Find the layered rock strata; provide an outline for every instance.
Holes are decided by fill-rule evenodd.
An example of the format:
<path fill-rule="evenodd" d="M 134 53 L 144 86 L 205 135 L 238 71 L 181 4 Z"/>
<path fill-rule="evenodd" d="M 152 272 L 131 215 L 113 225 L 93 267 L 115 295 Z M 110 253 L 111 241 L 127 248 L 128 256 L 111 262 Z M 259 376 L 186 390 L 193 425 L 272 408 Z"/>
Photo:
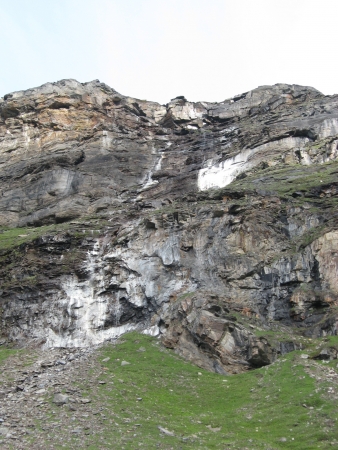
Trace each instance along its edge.
<path fill-rule="evenodd" d="M 338 96 L 324 96 L 313 88 L 287 85 L 264 86 L 220 103 L 193 103 L 180 96 L 165 105 L 126 97 L 98 81 L 82 84 L 70 79 L 7 95 L 0 102 L 0 130 L 1 318 L 4 339 L 55 347 L 94 345 L 133 329 L 160 335 L 164 344 L 200 365 L 219 372 L 233 373 L 271 363 L 281 354 L 299 347 L 295 336 L 300 333 L 310 336 L 337 334 L 338 266 L 337 198 L 338 188 Z M 269 341 L 264 334 L 267 330 L 279 330 L 280 340 Z"/>

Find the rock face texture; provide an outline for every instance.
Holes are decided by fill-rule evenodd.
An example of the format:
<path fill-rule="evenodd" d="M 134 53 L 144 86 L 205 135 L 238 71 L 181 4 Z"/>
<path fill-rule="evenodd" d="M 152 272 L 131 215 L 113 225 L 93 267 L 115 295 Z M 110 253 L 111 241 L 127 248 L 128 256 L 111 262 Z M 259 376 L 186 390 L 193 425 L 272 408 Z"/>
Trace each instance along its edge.
<path fill-rule="evenodd" d="M 63 80 L 33 89 L 9 94 L 0 100 L 0 295 L 1 333 L 4 339 L 26 344 L 34 343 L 54 347 L 69 347 L 94 345 L 133 329 L 160 335 L 164 344 L 201 366 L 222 373 L 234 373 L 271 363 L 281 354 L 297 348 L 296 333 L 314 336 L 337 333 L 338 269 L 338 96 L 325 96 L 313 88 L 282 84 L 263 86 L 220 103 L 193 103 L 180 96 L 165 105 L 124 96 L 99 81 L 82 84 L 74 80 Z M 279 330 L 280 340 L 269 340 L 265 335 L 268 330 Z"/>

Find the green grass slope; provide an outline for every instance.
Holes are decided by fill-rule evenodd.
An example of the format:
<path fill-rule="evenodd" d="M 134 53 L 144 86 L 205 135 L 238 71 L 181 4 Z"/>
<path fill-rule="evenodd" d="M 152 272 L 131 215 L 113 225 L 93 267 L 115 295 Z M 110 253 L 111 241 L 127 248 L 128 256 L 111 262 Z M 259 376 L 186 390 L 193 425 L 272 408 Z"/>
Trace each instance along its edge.
<path fill-rule="evenodd" d="M 141 448 L 184 449 L 307 449 L 328 448 L 333 444 L 338 446 L 337 407 L 332 389 L 333 372 L 332 363 L 326 364 L 302 358 L 300 352 L 294 352 L 281 359 L 271 366 L 240 375 L 225 377 L 202 370 L 184 361 L 171 352 L 162 348 L 156 340 L 146 336 L 130 334 L 124 337 L 124 342 L 116 347 L 106 346 L 101 352 L 101 361 L 109 356 L 110 360 L 103 363 L 102 383 L 99 392 L 100 402 L 105 403 L 114 419 L 112 426 L 107 426 L 104 438 L 106 447 L 115 444 L 114 448 L 129 449 Z M 102 441 L 88 445 L 90 449 L 102 448 Z M 130 365 L 122 366 L 121 361 L 128 361 Z M 163 432 L 159 427 L 168 430 Z"/>
<path fill-rule="evenodd" d="M 338 389 L 337 360 L 325 362 L 309 359 L 326 347 L 338 349 L 338 336 L 308 340 L 308 348 L 302 352 L 293 352 L 281 358 L 272 365 L 240 375 L 223 376 L 205 371 L 183 360 L 170 350 L 164 348 L 157 339 L 131 332 L 123 337 L 117 345 L 107 344 L 92 353 L 89 360 L 85 360 L 81 369 L 59 372 L 58 365 L 51 376 L 56 386 L 47 389 L 29 413 L 29 417 L 24 415 L 30 408 L 22 410 L 21 420 L 31 420 L 30 432 L 22 441 L 0 440 L 3 449 L 27 448 L 104 450 L 109 449 L 164 449 L 168 450 L 189 449 L 263 449 L 267 450 L 292 449 L 325 449 L 338 447 L 337 409 Z M 39 357 L 36 350 L 22 349 L 18 360 L 17 350 L 10 350 L 0 346 L 0 371 L 5 367 L 22 367 L 23 373 L 28 373 L 25 368 Z M 80 402 L 57 407 L 53 402 L 54 393 L 62 386 L 65 393 L 78 392 L 83 399 L 89 398 L 90 403 Z M 8 377 L 13 378 L 17 376 L 9 370 Z M 80 433 L 73 431 L 78 427 L 82 429 Z M 11 421 L 12 413 L 5 419 Z M 34 368 L 33 374 L 41 373 Z"/>

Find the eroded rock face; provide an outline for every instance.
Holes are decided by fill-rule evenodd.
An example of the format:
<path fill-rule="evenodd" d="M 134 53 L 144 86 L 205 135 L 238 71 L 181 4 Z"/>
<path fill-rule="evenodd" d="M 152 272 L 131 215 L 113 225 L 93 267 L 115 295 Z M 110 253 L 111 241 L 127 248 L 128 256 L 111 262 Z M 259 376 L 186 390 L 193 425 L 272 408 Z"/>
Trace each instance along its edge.
<path fill-rule="evenodd" d="M 236 316 L 231 315 L 229 309 L 225 306 L 228 302 L 223 298 L 213 294 L 199 292 L 188 294 L 183 299 L 172 304 L 163 317 L 165 328 L 163 341 L 166 346 L 172 348 L 177 348 L 181 355 L 200 366 L 223 374 L 240 372 L 249 367 L 260 367 L 271 363 L 277 358 L 277 352 L 265 339 L 256 337 L 253 332 L 237 322 Z"/>
<path fill-rule="evenodd" d="M 81 84 L 73 80 L 63 80 L 26 91 L 10 94 L 0 101 L 0 222 L 3 227 L 24 227 L 21 231 L 1 230 L 1 307 L 2 333 L 5 338 L 26 343 L 34 341 L 52 347 L 66 347 L 94 345 L 133 329 L 160 335 L 165 344 L 202 367 L 222 373 L 234 373 L 271 363 L 281 354 L 299 347 L 291 335 L 296 331 L 310 335 L 337 334 L 335 309 L 338 299 L 337 271 L 338 239 L 337 221 L 338 167 L 338 96 L 327 97 L 312 88 L 286 85 L 264 86 L 220 103 L 191 103 L 181 96 L 164 105 L 123 96 L 99 81 Z M 280 327 L 291 338 L 270 342 L 264 335 L 264 331 Z M 17 239 L 6 240 L 14 232 Z"/>

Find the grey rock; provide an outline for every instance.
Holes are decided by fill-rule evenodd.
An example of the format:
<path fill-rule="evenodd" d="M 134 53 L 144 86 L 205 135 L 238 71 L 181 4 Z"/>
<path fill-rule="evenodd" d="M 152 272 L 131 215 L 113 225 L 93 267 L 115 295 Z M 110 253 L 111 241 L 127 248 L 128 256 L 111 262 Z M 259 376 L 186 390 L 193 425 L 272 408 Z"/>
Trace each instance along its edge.
<path fill-rule="evenodd" d="M 54 366 L 55 363 L 52 361 L 44 361 L 40 363 L 41 367 L 45 368 Z"/>
<path fill-rule="evenodd" d="M 174 436 L 176 435 L 172 432 L 161 426 L 158 426 L 158 429 L 164 434 L 168 436 Z"/>
<path fill-rule="evenodd" d="M 333 201 L 337 195 L 338 123 L 337 97 L 323 95 L 311 87 L 281 84 L 260 87 L 219 103 L 190 102 L 183 96 L 175 98 L 165 106 L 124 96 L 99 81 L 80 83 L 74 80 L 62 80 L 32 89 L 9 94 L 0 103 L 0 227 L 27 226 L 26 231 L 18 230 L 14 247 L 2 248 L 0 254 L 7 262 L 0 267 L 0 278 L 9 280 L 1 291 L 2 333 L 6 340 L 23 345 L 32 342 L 50 347 L 93 347 L 104 339 L 116 340 L 116 330 L 138 329 L 160 337 L 163 344 L 199 366 L 222 374 L 237 373 L 272 363 L 279 356 L 300 347 L 291 335 L 295 326 L 310 336 L 337 335 L 337 315 L 333 307 L 338 295 L 338 288 L 333 255 L 338 252 L 337 212 Z M 87 358 L 88 353 L 79 350 L 72 355 L 56 355 L 41 362 L 41 372 L 48 372 L 56 362 L 58 371 L 64 373 L 68 365 L 63 362 Z M 277 342 L 255 335 L 256 326 L 264 330 L 282 328 L 285 334 L 290 333 L 288 341 Z M 93 293 L 93 302 L 87 302 L 89 292 Z M 322 353 L 321 359 L 337 357 Z"/>
<path fill-rule="evenodd" d="M 59 359 L 61 360 L 57 360 L 55 363 L 56 367 L 58 365 L 66 365 L 67 361 L 65 360 Z"/>
<path fill-rule="evenodd" d="M 121 366 L 126 366 L 132 364 L 126 361 L 122 361 L 121 364 Z"/>
<path fill-rule="evenodd" d="M 327 361 L 337 359 L 338 355 L 338 352 L 336 348 L 332 347 L 328 348 L 323 348 L 318 355 L 314 356 L 313 359 Z"/>
<path fill-rule="evenodd" d="M 40 395 L 46 393 L 46 389 L 42 388 L 43 389 L 40 389 L 36 391 L 35 392 L 36 395 Z"/>
<path fill-rule="evenodd" d="M 207 427 L 210 431 L 217 432 L 221 431 L 221 427 L 212 427 L 211 425 L 207 425 Z"/>
<path fill-rule="evenodd" d="M 59 393 L 54 395 L 53 402 L 54 403 L 58 406 L 60 406 L 68 403 L 69 401 L 69 396 L 64 394 Z"/>

